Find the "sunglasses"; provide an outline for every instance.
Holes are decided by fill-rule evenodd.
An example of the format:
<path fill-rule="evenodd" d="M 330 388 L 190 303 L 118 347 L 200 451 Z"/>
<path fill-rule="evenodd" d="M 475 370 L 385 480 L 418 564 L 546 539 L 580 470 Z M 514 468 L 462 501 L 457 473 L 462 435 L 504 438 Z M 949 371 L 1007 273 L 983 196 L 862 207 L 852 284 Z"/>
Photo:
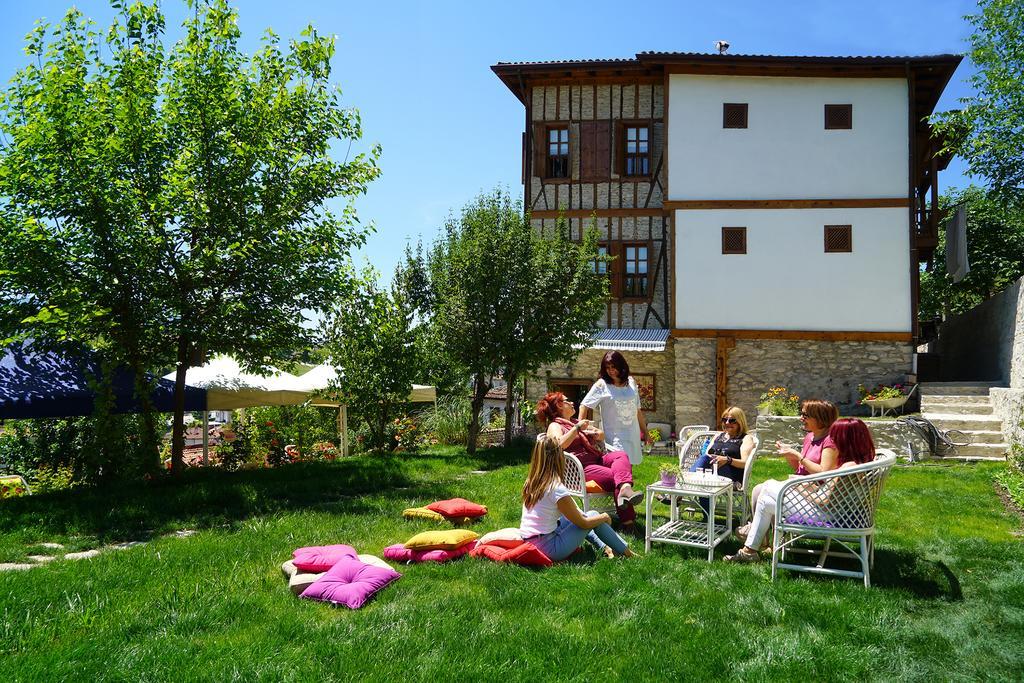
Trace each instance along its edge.
<path fill-rule="evenodd" d="M 808 419 L 810 416 L 806 413 L 802 412 L 799 414 L 799 418 L 802 419 Z"/>
<path fill-rule="evenodd" d="M 738 422 L 739 421 L 735 418 L 731 417 L 725 417 L 721 418 L 721 423 L 724 424 L 737 424 Z"/>

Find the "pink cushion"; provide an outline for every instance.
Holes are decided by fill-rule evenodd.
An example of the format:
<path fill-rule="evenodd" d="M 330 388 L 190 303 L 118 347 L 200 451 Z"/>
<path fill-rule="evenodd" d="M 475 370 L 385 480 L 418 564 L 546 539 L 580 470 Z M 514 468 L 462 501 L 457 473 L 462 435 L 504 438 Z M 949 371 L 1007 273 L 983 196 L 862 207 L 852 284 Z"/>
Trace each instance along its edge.
<path fill-rule="evenodd" d="M 300 597 L 346 606 L 352 609 L 358 609 L 377 592 L 401 576 L 398 572 L 362 562 L 356 558 L 344 557 L 320 578 L 303 591 Z"/>
<path fill-rule="evenodd" d="M 293 562 L 298 569 L 305 572 L 316 573 L 328 571 L 342 558 L 356 558 L 357 554 L 353 547 L 345 544 L 336 544 L 336 545 L 304 547 L 293 551 Z"/>
<path fill-rule="evenodd" d="M 472 550 L 476 547 L 476 541 L 471 541 L 453 550 L 444 550 L 440 549 L 428 550 L 416 550 L 405 548 L 404 544 L 395 544 L 384 549 L 383 556 L 390 560 L 415 563 L 428 561 L 439 562 L 444 562 L 458 558 Z"/>
<path fill-rule="evenodd" d="M 524 542 L 513 548 L 502 548 L 492 544 L 484 545 L 479 545 L 469 554 L 473 557 L 484 558 L 497 562 L 509 562 L 526 566 L 539 566 L 550 567 L 553 563 L 545 554 L 530 542 Z"/>
<path fill-rule="evenodd" d="M 449 500 L 438 501 L 425 506 L 427 509 L 432 510 L 441 514 L 448 518 L 459 517 L 465 517 L 474 518 L 483 516 L 487 514 L 487 507 L 461 498 L 447 499 Z"/>

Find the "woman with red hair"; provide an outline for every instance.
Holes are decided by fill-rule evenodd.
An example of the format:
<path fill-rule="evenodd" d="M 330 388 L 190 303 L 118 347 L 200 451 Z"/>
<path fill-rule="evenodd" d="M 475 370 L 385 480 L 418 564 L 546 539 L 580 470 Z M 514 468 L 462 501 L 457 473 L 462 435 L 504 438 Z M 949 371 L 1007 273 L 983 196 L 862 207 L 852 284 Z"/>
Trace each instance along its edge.
<path fill-rule="evenodd" d="M 643 500 L 643 492 L 634 492 L 632 467 L 627 453 L 623 451 L 603 452 L 604 433 L 593 426 L 591 420 L 574 420 L 575 405 L 560 392 L 551 392 L 537 403 L 536 418 L 547 426 L 547 435 L 556 440 L 561 448 L 577 457 L 583 466 L 585 478 L 595 482 L 604 490 L 614 492 L 618 517 L 623 531 L 634 533 L 636 516 L 634 505 Z"/>
<path fill-rule="evenodd" d="M 734 562 L 757 562 L 760 558 L 758 550 L 764 542 L 768 531 L 772 525 L 777 505 L 779 491 L 785 482 L 776 480 L 768 480 L 762 486 L 761 493 L 757 501 L 753 518 L 745 533 L 743 528 L 737 531 L 738 535 L 745 536 L 744 546 L 735 554 L 726 556 L 724 560 Z M 834 422 L 830 428 L 828 434 L 837 452 L 838 470 L 872 461 L 875 454 L 875 447 L 869 430 L 863 421 L 855 418 L 844 418 Z M 827 500 L 831 490 L 823 496 L 816 492 L 815 501 Z M 833 486 L 840 480 L 833 480 L 824 486 Z M 827 517 L 827 510 L 820 510 L 821 517 Z M 807 485 L 814 485 L 813 481 Z"/>

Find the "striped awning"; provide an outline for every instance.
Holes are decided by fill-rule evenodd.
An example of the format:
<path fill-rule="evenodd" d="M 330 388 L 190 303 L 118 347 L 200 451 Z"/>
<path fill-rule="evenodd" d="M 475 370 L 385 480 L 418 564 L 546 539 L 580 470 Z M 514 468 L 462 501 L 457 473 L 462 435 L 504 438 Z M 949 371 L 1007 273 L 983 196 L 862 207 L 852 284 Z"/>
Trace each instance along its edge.
<path fill-rule="evenodd" d="M 664 351 L 669 334 L 669 330 L 665 329 L 605 329 L 594 333 L 591 348 L 607 350 L 632 351 Z"/>

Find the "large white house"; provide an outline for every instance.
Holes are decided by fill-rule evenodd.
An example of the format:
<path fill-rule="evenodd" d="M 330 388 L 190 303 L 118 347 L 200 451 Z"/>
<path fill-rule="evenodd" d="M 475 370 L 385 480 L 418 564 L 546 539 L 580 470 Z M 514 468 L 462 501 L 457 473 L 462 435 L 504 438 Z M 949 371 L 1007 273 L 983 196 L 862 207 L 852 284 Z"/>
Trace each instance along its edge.
<path fill-rule="evenodd" d="M 677 424 L 704 422 L 731 403 L 753 412 L 759 395 L 771 386 L 784 385 L 802 396 L 828 398 L 848 409 L 857 401 L 856 385 L 900 380 L 914 369 L 919 265 L 930 258 L 937 241 L 937 174 L 947 163 L 926 119 L 962 58 L 954 55 L 918 57 L 799 57 L 640 52 L 635 59 L 497 64 L 491 68 L 524 105 L 523 174 L 526 202 L 537 230 L 552 230 L 561 218 L 575 236 L 593 222 L 602 235 L 602 247 L 616 258 L 607 269 L 613 295 L 593 345 L 570 366 L 550 368 L 527 383 L 527 394 L 536 397 L 551 387 L 578 394 L 596 377 L 599 356 L 610 348 L 622 350 L 647 391 L 650 418 Z"/>

